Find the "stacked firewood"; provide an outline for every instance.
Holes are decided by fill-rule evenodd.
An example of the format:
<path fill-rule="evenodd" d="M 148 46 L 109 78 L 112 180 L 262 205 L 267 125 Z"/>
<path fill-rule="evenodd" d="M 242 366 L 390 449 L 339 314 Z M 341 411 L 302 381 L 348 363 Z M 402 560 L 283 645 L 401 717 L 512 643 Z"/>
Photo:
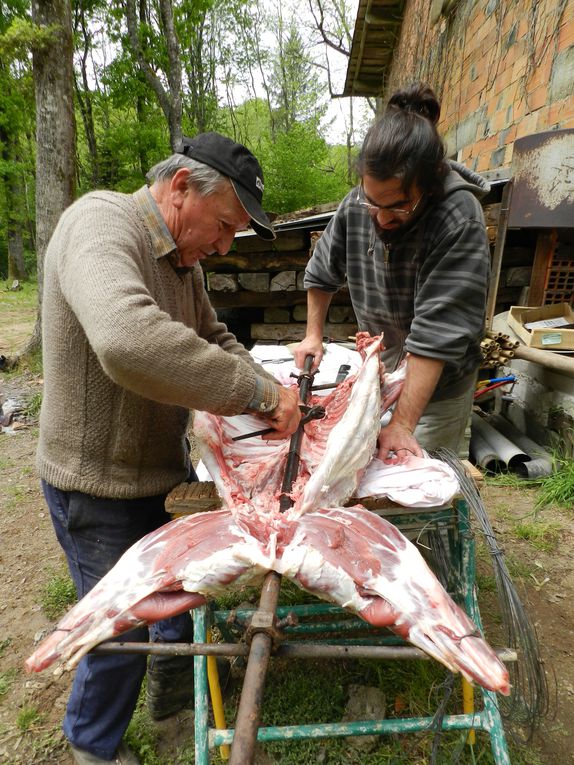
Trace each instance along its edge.
<path fill-rule="evenodd" d="M 518 347 L 519 342 L 512 340 L 510 336 L 501 332 L 496 332 L 491 330 L 487 330 L 484 338 L 481 343 L 481 348 L 483 359 L 482 368 L 494 368 L 505 365 L 515 356 L 514 350 Z"/>

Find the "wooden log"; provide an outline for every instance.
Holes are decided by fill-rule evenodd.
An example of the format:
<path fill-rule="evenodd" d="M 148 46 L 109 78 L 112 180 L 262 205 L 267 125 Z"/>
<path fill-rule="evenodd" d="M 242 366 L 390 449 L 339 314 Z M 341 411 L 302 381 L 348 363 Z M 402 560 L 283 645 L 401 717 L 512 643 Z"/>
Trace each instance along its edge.
<path fill-rule="evenodd" d="M 215 273 L 208 274 L 207 281 L 209 291 L 220 292 L 237 292 L 239 288 L 238 283 L 237 276 L 233 274 Z"/>
<path fill-rule="evenodd" d="M 307 322 L 307 304 L 304 305 L 298 305 L 294 307 L 292 313 L 294 321 L 301 322 Z"/>
<path fill-rule="evenodd" d="M 309 255 L 312 255 L 316 245 L 321 236 L 323 232 L 321 231 L 312 231 L 310 234 L 310 240 Z"/>
<path fill-rule="evenodd" d="M 352 310 L 351 306 L 330 306 L 328 313 L 328 321 L 337 324 L 346 322 L 349 323 L 355 319 L 353 310 Z"/>
<path fill-rule="evenodd" d="M 236 237 L 234 241 L 237 253 L 259 253 L 271 250 L 282 253 L 295 250 L 308 249 L 309 245 L 309 234 L 305 231 L 299 230 L 280 233 L 277 237 L 271 244 L 267 241 L 262 239 L 256 235 L 249 235 Z"/>
<path fill-rule="evenodd" d="M 505 273 L 506 277 L 505 282 L 505 286 L 521 286 L 519 287 L 529 286 L 532 273 L 532 267 L 526 266 L 522 266 L 520 267 L 516 267 L 508 268 Z"/>
<path fill-rule="evenodd" d="M 296 290 L 296 272 L 291 270 L 289 271 L 282 271 L 274 276 L 271 280 L 270 285 L 270 291 L 292 291 Z"/>
<path fill-rule="evenodd" d="M 244 289 L 257 292 L 268 292 L 270 285 L 270 274 L 266 272 L 259 272 L 255 273 L 240 273 L 238 276 L 238 282 Z"/>
<path fill-rule="evenodd" d="M 500 215 L 501 203 L 492 203 L 483 207 L 485 222 L 487 226 L 498 226 Z"/>
<path fill-rule="evenodd" d="M 504 250 L 503 260 L 505 268 L 506 267 L 532 266 L 534 259 L 534 248 L 523 247 L 519 246 L 506 246 Z"/>
<path fill-rule="evenodd" d="M 291 313 L 289 309 L 276 307 L 272 307 L 270 308 L 265 308 L 264 313 L 264 322 L 267 324 L 282 324 L 289 323 L 291 319 Z"/>
<path fill-rule="evenodd" d="M 284 307 L 307 304 L 307 293 L 300 291 L 278 291 L 261 293 L 243 290 L 233 293 L 209 293 L 210 301 L 214 308 L 262 308 L 275 306 Z M 339 305 L 346 305 L 350 301 L 346 289 L 333 294 L 332 304 Z"/>
<path fill-rule="evenodd" d="M 215 486 L 213 482 L 207 482 L 182 483 L 175 487 L 167 496 L 165 502 L 166 512 L 177 515 L 208 511 L 217 509 L 221 507 L 221 500 L 218 495 Z"/>
<path fill-rule="evenodd" d="M 307 251 L 297 251 L 293 252 L 263 252 L 241 253 L 231 252 L 224 256 L 213 255 L 201 260 L 201 265 L 205 273 L 214 272 L 249 272 L 280 271 L 288 269 L 299 270 L 304 270 L 307 264 L 309 255 Z"/>
<path fill-rule="evenodd" d="M 255 323 L 251 325 L 251 338 L 255 340 L 273 340 L 279 342 L 291 342 L 300 341 L 304 338 L 306 330 L 306 323 L 295 324 L 293 323 L 287 325 L 283 324 L 276 325 Z M 349 335 L 354 335 L 357 331 L 357 325 L 353 324 L 326 324 L 324 330 L 325 336 L 332 340 L 341 341 L 346 340 Z"/>

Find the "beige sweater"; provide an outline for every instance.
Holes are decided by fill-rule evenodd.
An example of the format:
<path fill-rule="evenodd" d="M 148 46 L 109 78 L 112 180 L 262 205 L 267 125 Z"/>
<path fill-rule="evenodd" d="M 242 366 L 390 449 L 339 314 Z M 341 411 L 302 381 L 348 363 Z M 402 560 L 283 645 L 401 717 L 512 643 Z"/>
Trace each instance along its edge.
<path fill-rule="evenodd" d="M 254 363 L 246 350 L 217 318 L 205 291 L 200 265 L 180 276 L 166 257 L 173 242 L 162 222 L 149 219 L 149 193 L 143 188 L 133 196 L 109 192 L 93 192 L 76 201 L 61 217 L 46 252 L 43 301 L 43 343 L 44 389 L 37 460 L 40 477 L 63 490 L 72 490 L 112 498 L 131 498 L 165 493 L 186 477 L 189 463 L 185 442 L 190 408 L 225 415 L 241 414 L 255 395 L 257 376 L 270 379 L 266 372 Z"/>

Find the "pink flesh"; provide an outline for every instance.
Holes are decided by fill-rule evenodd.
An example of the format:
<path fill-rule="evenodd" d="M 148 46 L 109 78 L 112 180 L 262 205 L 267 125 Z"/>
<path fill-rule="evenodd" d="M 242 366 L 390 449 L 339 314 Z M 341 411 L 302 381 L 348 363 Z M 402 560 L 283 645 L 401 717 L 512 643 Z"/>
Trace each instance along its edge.
<path fill-rule="evenodd" d="M 490 689 L 509 693 L 508 673 L 484 640 L 475 636 L 475 625 L 447 594 L 415 548 L 393 525 L 360 506 L 321 508 L 300 516 L 296 510 L 279 513 L 278 502 L 289 443 L 266 443 L 260 439 L 232 442 L 239 429 L 233 418 L 228 420 L 205 413 L 196 413 L 195 428 L 202 441 L 206 460 L 227 509 L 179 518 L 149 535 L 129 549 L 107 576 L 62 619 L 54 633 L 44 640 L 26 663 L 27 671 L 39 671 L 57 661 L 72 666 L 94 645 L 142 623 L 149 623 L 180 613 L 204 601 L 205 597 L 260 579 L 266 570 L 275 570 L 321 598 L 346 606 L 375 626 L 388 626 L 450 667 Z M 355 378 L 350 378 L 328 396 L 310 402 L 325 405 L 327 417 L 307 424 L 303 440 L 301 473 L 292 491 L 294 501 L 302 495 L 309 476 L 321 465 L 329 432 L 345 413 Z M 398 396 L 399 382 L 395 380 L 382 388 L 385 404 Z M 358 344 L 367 344 L 367 338 L 360 337 Z"/>

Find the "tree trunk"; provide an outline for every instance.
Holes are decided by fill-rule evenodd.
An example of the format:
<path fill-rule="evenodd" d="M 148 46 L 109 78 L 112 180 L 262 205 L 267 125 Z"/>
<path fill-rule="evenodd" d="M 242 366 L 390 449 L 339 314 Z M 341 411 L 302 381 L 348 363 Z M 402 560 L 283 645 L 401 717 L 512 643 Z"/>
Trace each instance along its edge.
<path fill-rule="evenodd" d="M 30 355 L 41 347 L 41 320 L 44 254 L 50 238 L 61 214 L 74 199 L 75 187 L 75 128 L 73 94 L 73 54 L 70 0 L 32 0 L 32 21 L 42 28 L 52 27 L 54 32 L 44 46 L 33 50 L 33 64 L 36 111 L 36 235 L 38 286 L 38 312 L 33 334 L 20 358 Z"/>
<path fill-rule="evenodd" d="M 181 94 L 182 76 L 180 57 L 180 49 L 174 22 L 172 0 L 160 0 L 159 6 L 161 23 L 161 33 L 165 36 L 167 51 L 167 65 L 165 72 L 169 87 L 165 88 L 160 77 L 147 60 L 140 36 L 140 23 L 137 18 L 136 11 L 136 0 L 126 0 L 126 22 L 131 47 L 138 65 L 148 85 L 152 89 L 167 120 L 171 147 L 175 150 L 182 137 L 182 98 Z"/>
<path fill-rule="evenodd" d="M 3 182 L 6 205 L 7 231 L 8 281 L 19 280 L 25 280 L 27 276 L 24 259 L 24 248 L 22 232 L 24 218 L 22 211 L 24 200 L 20 175 L 20 164 L 17 160 L 17 149 L 15 143 L 15 134 L 11 131 L 7 130 L 0 126 L 0 158 L 2 165 L 0 176 Z"/>

